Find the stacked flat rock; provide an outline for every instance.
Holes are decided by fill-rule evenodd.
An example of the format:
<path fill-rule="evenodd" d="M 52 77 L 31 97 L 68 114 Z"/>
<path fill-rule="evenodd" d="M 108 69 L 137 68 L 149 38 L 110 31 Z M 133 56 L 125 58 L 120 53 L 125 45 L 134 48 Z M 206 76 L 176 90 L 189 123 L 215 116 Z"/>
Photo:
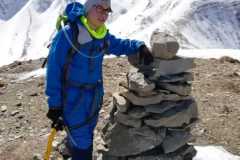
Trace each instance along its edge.
<path fill-rule="evenodd" d="M 187 143 L 191 137 L 190 130 L 193 125 L 196 121 L 198 116 L 197 105 L 194 99 L 191 95 L 191 83 L 193 76 L 189 71 L 193 66 L 193 59 L 183 58 L 175 56 L 179 46 L 174 37 L 160 33 L 154 33 L 151 39 L 152 49 L 154 56 L 154 62 L 149 66 L 143 66 L 139 68 L 134 68 L 130 70 L 127 76 L 127 84 L 125 84 L 127 91 L 113 94 L 113 102 L 109 121 L 103 129 L 103 139 L 105 143 L 105 150 L 102 155 L 101 159 L 106 160 L 192 160 L 196 153 L 195 148 Z"/>

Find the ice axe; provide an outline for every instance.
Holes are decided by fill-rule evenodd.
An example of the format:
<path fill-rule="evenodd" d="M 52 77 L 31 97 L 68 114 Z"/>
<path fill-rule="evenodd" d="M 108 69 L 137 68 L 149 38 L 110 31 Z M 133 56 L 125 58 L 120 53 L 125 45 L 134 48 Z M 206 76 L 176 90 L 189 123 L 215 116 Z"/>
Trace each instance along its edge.
<path fill-rule="evenodd" d="M 58 130 L 62 130 L 66 127 L 63 126 L 63 121 L 60 117 L 56 122 L 53 122 L 51 129 L 50 135 L 48 137 L 48 141 L 47 146 L 44 157 L 44 160 L 49 160 L 52 150 L 52 144 L 56 135 L 56 134 Z"/>
<path fill-rule="evenodd" d="M 55 135 L 56 137 L 57 129 L 53 127 L 52 128 L 50 134 L 48 137 L 48 141 L 46 151 L 44 156 L 44 160 L 49 160 L 52 150 L 52 145 Z"/>

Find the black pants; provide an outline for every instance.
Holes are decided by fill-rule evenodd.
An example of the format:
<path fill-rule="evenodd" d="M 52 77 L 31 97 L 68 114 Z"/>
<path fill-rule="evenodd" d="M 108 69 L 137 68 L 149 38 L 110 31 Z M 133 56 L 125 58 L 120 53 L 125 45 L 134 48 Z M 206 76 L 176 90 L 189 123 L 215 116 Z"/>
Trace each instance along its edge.
<path fill-rule="evenodd" d="M 71 150 L 72 160 L 92 160 L 92 156 L 93 146 L 91 146 L 87 149 L 80 149 L 73 147 L 71 147 Z"/>

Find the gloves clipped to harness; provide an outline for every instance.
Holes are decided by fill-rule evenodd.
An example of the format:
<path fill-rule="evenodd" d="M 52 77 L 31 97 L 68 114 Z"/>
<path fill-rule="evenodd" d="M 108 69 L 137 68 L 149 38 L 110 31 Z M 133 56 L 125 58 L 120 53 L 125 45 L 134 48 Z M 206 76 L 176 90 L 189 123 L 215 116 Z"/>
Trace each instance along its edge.
<path fill-rule="evenodd" d="M 151 52 L 146 45 L 142 45 L 141 47 L 140 45 L 139 52 L 139 64 L 149 65 L 150 64 L 153 62 L 153 57 Z"/>
<path fill-rule="evenodd" d="M 64 111 L 60 108 L 51 108 L 47 111 L 49 112 L 45 115 L 52 121 L 52 128 L 55 128 L 56 130 L 60 130 L 62 131 L 64 127 L 64 124 L 62 116 L 63 112 Z"/>

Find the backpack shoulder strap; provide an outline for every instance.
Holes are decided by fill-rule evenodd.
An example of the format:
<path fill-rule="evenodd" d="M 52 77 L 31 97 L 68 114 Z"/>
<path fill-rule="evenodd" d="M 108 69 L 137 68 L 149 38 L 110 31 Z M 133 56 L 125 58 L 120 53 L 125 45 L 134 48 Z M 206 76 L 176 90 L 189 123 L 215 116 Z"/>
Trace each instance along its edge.
<path fill-rule="evenodd" d="M 71 47 L 68 51 L 63 69 L 63 81 L 66 81 L 67 79 L 68 74 L 68 70 L 69 66 L 72 62 L 73 57 L 75 53 L 76 53 L 75 48 L 77 48 L 81 45 L 78 42 L 78 38 L 79 30 L 77 24 L 78 23 L 69 23 L 70 27 L 72 30 L 73 37 Z"/>
<path fill-rule="evenodd" d="M 107 40 L 106 36 L 107 38 L 107 35 L 104 37 L 102 50 L 104 55 L 108 55 L 109 54 L 108 51 L 110 44 L 109 40 Z"/>
<path fill-rule="evenodd" d="M 68 51 L 67 55 L 66 56 L 65 63 L 63 67 L 62 84 L 62 97 L 63 95 L 62 101 L 62 105 L 65 106 L 66 100 L 67 94 L 66 96 L 67 80 L 69 69 L 69 67 L 72 62 L 73 58 L 75 54 L 76 53 L 75 48 L 79 48 L 80 46 L 80 44 L 78 42 L 78 37 L 79 31 L 77 23 L 69 23 L 70 27 L 72 30 L 73 37 L 71 47 Z"/>

